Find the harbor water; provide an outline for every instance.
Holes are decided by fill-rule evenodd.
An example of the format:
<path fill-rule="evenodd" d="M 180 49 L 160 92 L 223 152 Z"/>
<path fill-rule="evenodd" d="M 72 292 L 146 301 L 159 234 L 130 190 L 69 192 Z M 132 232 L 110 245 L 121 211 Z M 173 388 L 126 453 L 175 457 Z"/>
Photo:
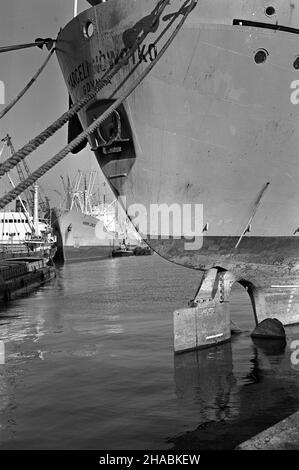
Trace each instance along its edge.
<path fill-rule="evenodd" d="M 231 300 L 232 320 L 242 328 L 242 334 L 233 336 L 231 342 L 218 347 L 174 356 L 172 313 L 177 308 L 185 306 L 193 296 L 199 284 L 200 273 L 165 262 L 156 256 L 113 259 L 69 265 L 59 268 L 56 279 L 30 295 L 0 306 L 0 337 L 5 347 L 5 363 L 0 365 L 0 449 L 99 449 L 229 449 L 299 409 L 299 368 L 291 363 L 291 341 L 299 338 L 299 327 L 287 327 L 287 347 L 270 341 L 253 342 L 249 335 L 254 326 L 254 318 L 248 295 L 241 287 L 234 288 Z"/>

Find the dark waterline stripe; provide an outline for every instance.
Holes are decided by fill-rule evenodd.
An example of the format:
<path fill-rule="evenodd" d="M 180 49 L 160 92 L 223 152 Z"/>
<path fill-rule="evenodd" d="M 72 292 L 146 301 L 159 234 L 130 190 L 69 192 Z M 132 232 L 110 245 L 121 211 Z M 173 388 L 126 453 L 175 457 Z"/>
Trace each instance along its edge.
<path fill-rule="evenodd" d="M 295 34 L 299 34 L 299 29 L 294 28 L 280 25 L 260 22 L 250 21 L 251 20 L 234 19 L 233 21 L 233 25 L 238 26 L 256 27 L 257 28 L 270 29 L 275 30 L 292 33 Z"/>

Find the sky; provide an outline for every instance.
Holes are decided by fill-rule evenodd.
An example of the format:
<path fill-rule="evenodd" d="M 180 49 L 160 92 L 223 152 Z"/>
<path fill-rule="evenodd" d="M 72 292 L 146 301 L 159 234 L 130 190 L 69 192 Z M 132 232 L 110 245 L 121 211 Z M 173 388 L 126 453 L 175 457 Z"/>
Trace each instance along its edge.
<path fill-rule="evenodd" d="M 68 109 L 68 94 L 55 53 L 46 68 L 36 82 L 21 100 L 0 122 L 0 140 L 9 132 L 16 150 L 20 148 Z M 0 46 L 34 42 L 36 38 L 56 37 L 60 28 L 64 26 L 72 19 L 74 0 L 1 0 L 0 9 Z M 0 54 L 0 80 L 5 84 L 5 98 L 6 104 L 15 97 L 34 75 L 45 59 L 48 53 L 47 49 L 34 48 Z M 71 154 L 40 180 L 43 188 L 54 205 L 60 205 L 64 192 L 62 186 L 60 175 L 72 177 L 80 169 L 86 172 L 96 169 L 99 173 L 99 185 L 102 186 L 103 178 L 101 172 L 94 155 L 88 147 L 77 155 Z M 66 145 L 67 141 L 67 124 L 58 133 L 26 159 L 31 171 L 36 169 Z M 78 12 L 83 11 L 90 7 L 86 0 L 78 0 Z M 9 156 L 7 152 L 1 156 L 0 161 Z M 0 103 L 0 111 L 5 107 Z"/>

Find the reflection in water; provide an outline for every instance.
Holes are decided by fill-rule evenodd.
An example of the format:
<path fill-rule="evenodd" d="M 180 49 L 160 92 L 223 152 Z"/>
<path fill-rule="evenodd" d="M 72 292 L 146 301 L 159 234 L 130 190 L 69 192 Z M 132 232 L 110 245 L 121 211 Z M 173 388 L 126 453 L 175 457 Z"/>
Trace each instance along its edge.
<path fill-rule="evenodd" d="M 253 344 L 250 370 L 243 376 L 241 387 L 233 374 L 232 358 L 235 366 L 238 358 L 231 354 L 230 345 L 219 346 L 214 355 L 204 351 L 188 353 L 175 357 L 175 374 L 176 390 L 179 398 L 182 402 L 181 406 L 185 406 L 189 396 L 194 396 L 194 412 L 197 412 L 197 405 L 200 405 L 199 416 L 199 426 L 193 431 L 168 439 L 173 444 L 175 449 L 197 449 L 201 450 L 232 449 L 242 442 L 284 418 L 298 409 L 299 381 L 294 380 L 290 359 L 290 352 L 285 343 L 280 341 L 254 339 Z M 237 353 L 237 342 L 231 344 Z"/>
<path fill-rule="evenodd" d="M 6 429 L 6 433 L 14 434 L 13 428 L 15 424 L 15 420 L 10 416 L 16 407 L 16 401 L 15 397 L 17 385 L 26 365 L 31 362 L 40 361 L 44 361 L 44 357 L 47 352 L 41 344 L 43 338 L 50 330 L 53 319 L 55 321 L 55 329 L 60 318 L 60 311 L 56 309 L 55 316 L 47 317 L 48 310 L 47 305 L 42 301 L 45 290 L 49 289 L 49 285 L 32 292 L 29 297 L 26 295 L 6 305 L 1 304 L 0 321 L 0 339 L 5 343 L 5 364 L 0 366 L 0 412 L 4 416 L 8 415 Z M 10 364 L 21 365 L 17 372 L 9 368 Z M 0 420 L 0 429 L 5 427 Z M 26 312 L 26 304 L 30 309 Z M 59 277 L 56 285 L 59 286 Z M 31 347 L 26 347 L 29 343 Z"/>
<path fill-rule="evenodd" d="M 235 322 L 242 325 L 243 334 L 232 337 L 232 342 L 218 347 L 176 356 L 173 364 L 172 311 L 187 304 L 198 286 L 198 278 L 193 271 L 163 262 L 158 256 L 110 260 L 66 266 L 59 270 L 56 280 L 27 297 L 14 301 L 0 311 L 0 338 L 5 340 L 7 364 L 0 366 L 0 449 L 125 449 L 214 448 L 230 448 L 297 409 L 299 404 L 298 372 L 290 366 L 290 340 L 299 338 L 299 331 L 287 330 L 288 342 L 285 349 L 269 343 L 253 343 L 249 335 L 252 328 L 252 310 L 247 308 L 243 300 L 233 294 L 231 308 Z"/>
<path fill-rule="evenodd" d="M 282 359 L 284 355 L 287 344 L 285 338 L 281 339 L 270 339 L 252 338 L 252 340 L 257 350 L 266 357 L 271 358 L 273 357 Z"/>
<path fill-rule="evenodd" d="M 0 365 L 0 413 L 2 412 L 8 407 L 10 398 L 9 399 L 8 386 L 4 370 L 3 365 Z M 2 428 L 2 425 L 0 421 L 0 428 Z"/>
<path fill-rule="evenodd" d="M 227 343 L 211 349 L 200 350 L 174 356 L 176 392 L 180 407 L 185 407 L 187 402 L 194 401 L 198 410 L 198 417 L 200 422 L 216 419 L 217 420 L 228 419 L 232 411 L 229 405 L 231 390 L 236 381 L 233 375 L 232 352 L 231 343 Z"/>
<path fill-rule="evenodd" d="M 252 338 L 253 344 L 255 345 L 254 356 L 251 360 L 253 367 L 249 374 L 247 378 L 251 381 L 255 383 L 259 383 L 263 378 L 263 374 L 264 373 L 260 374 L 261 371 L 270 370 L 273 372 L 283 370 L 288 364 L 285 364 L 286 360 L 289 364 L 289 358 L 285 353 L 287 343 L 286 343 L 285 339 L 281 340 Z"/>

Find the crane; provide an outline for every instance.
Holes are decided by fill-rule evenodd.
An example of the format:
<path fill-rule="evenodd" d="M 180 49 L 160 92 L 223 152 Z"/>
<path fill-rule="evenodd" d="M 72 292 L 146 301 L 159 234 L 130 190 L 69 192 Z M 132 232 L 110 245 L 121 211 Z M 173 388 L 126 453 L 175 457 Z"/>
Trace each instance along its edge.
<path fill-rule="evenodd" d="M 22 182 L 31 175 L 31 173 L 27 163 L 24 159 L 22 162 L 17 164 L 16 167 L 18 174 L 20 182 Z M 31 190 L 24 191 L 24 193 L 27 204 L 30 211 L 33 211 L 34 203 L 34 198 L 33 194 Z M 40 193 L 39 198 L 39 205 L 41 212 L 45 212 L 49 210 L 49 199 L 46 197 L 42 197 Z M 5 142 L 7 146 L 10 149 L 12 156 L 15 152 L 11 137 L 8 133 L 1 141 Z"/>

